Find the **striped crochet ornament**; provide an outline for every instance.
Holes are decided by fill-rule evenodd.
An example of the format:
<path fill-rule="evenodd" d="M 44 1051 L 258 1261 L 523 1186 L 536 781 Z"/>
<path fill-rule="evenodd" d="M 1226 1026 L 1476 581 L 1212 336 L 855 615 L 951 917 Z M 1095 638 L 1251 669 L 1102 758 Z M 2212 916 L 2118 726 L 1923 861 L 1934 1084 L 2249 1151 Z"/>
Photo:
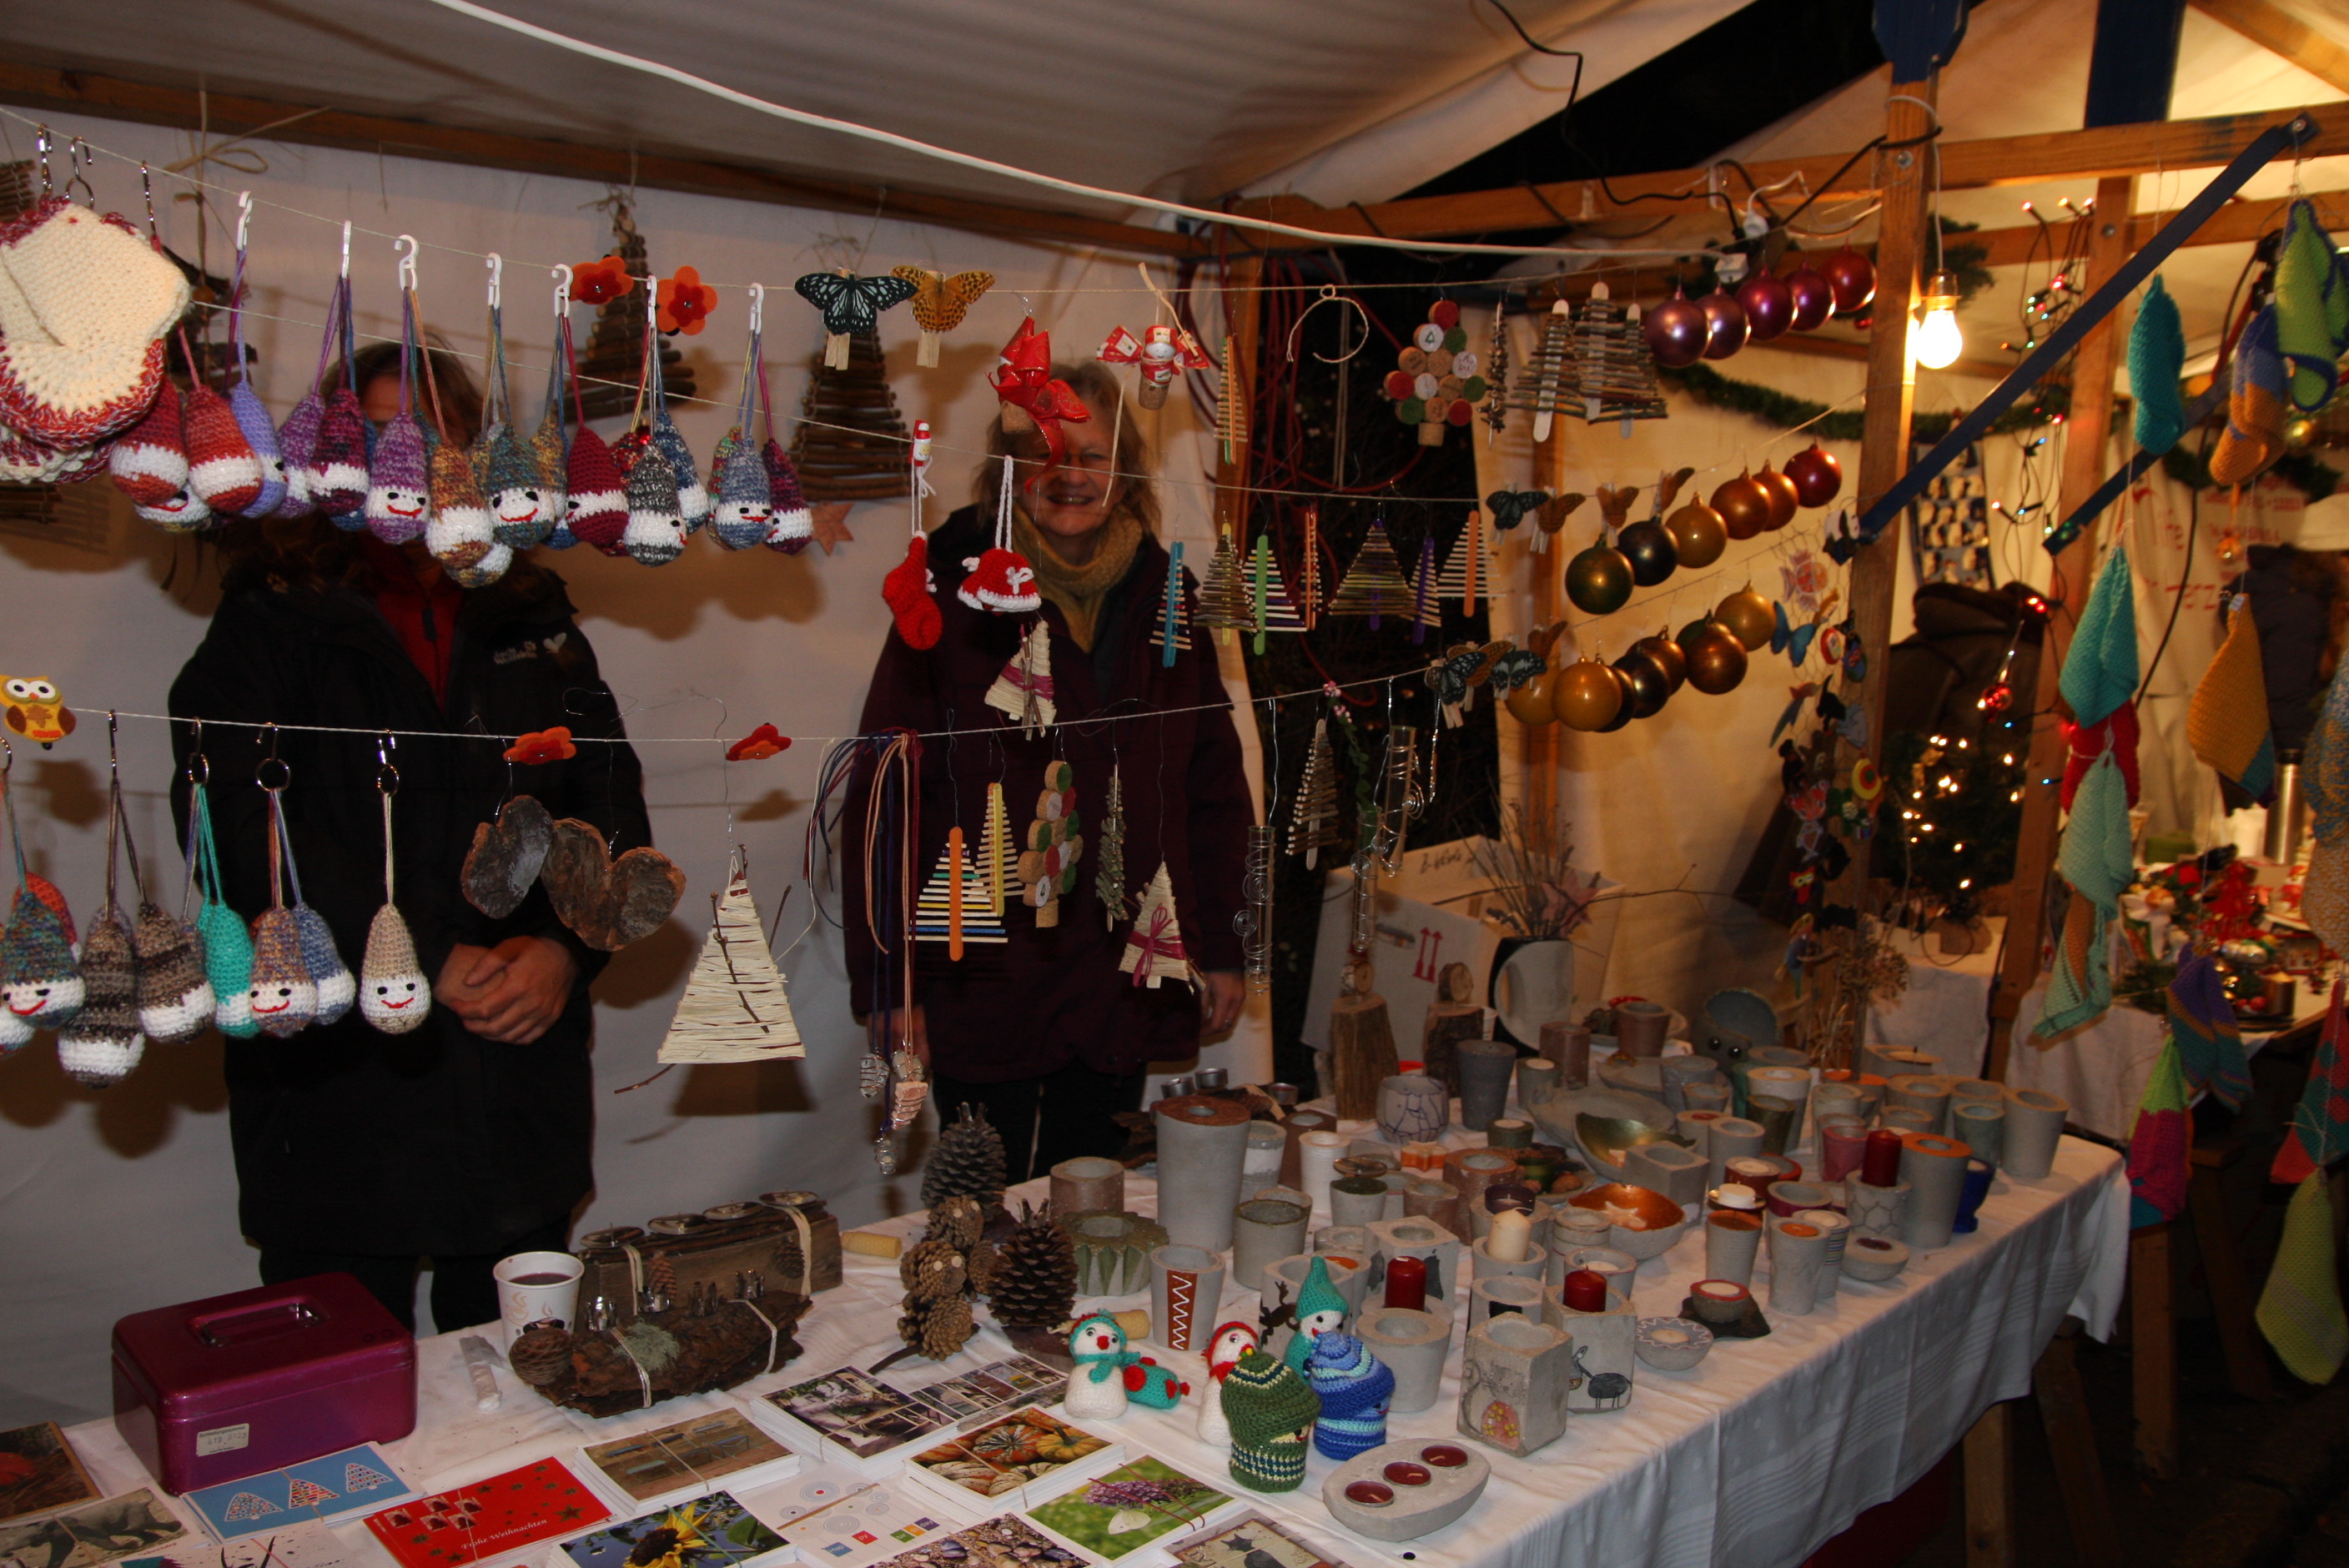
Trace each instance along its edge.
<path fill-rule="evenodd" d="M 497 544 L 490 511 L 481 491 L 471 454 L 452 443 L 435 442 L 429 456 L 431 516 L 424 532 L 428 552 L 450 573 L 480 564 Z"/>
<path fill-rule="evenodd" d="M 191 1044 L 211 1026 L 216 1011 L 216 997 L 205 968 L 201 939 L 191 928 L 150 901 L 140 903 L 131 934 L 138 971 L 137 1007 L 140 1028 L 154 1044 L 172 1046 Z"/>
<path fill-rule="evenodd" d="M 421 1026 L 431 1012 L 431 991 L 414 948 L 411 934 L 396 905 L 387 901 L 371 921 L 360 976 L 359 1006 L 365 1021 L 378 1031 L 394 1035 L 407 1034 Z"/>
<path fill-rule="evenodd" d="M 303 955 L 299 924 L 292 910 L 280 905 L 264 911 L 253 923 L 252 936 L 254 957 L 248 993 L 253 1015 L 261 1032 L 277 1039 L 288 1039 L 310 1025 L 316 1015 L 317 994 Z"/>
<path fill-rule="evenodd" d="M 1282 1361 L 1253 1349 L 1245 1352 L 1222 1380 L 1221 1404 L 1232 1434 L 1230 1476 L 1242 1486 L 1261 1492 L 1295 1491 L 1302 1483 L 1305 1472 L 1305 1432 L 1319 1413 L 1319 1400 L 1299 1374 Z"/>
<path fill-rule="evenodd" d="M 311 494 L 308 469 L 318 438 L 324 409 L 322 397 L 315 388 L 297 402 L 277 430 L 276 442 L 281 458 L 285 486 L 283 496 L 274 515 L 283 518 L 299 517 L 311 511 Z"/>
<path fill-rule="evenodd" d="M 263 488 L 263 469 L 228 400 L 210 387 L 198 383 L 188 394 L 184 416 L 184 433 L 188 449 L 191 487 L 215 516 L 225 518 L 242 514 L 259 500 Z"/>
<path fill-rule="evenodd" d="M 349 1011 L 357 997 L 357 981 L 339 954 L 326 921 L 305 902 L 287 826 L 281 812 L 276 819 L 285 876 L 294 893 L 293 913 L 304 965 L 315 991 L 314 1022 L 324 1026 L 336 1023 Z"/>
<path fill-rule="evenodd" d="M 812 507 L 805 498 L 797 467 L 786 449 L 771 437 L 761 447 L 761 456 L 767 469 L 775 515 L 765 542 L 768 547 L 786 554 L 796 554 L 804 550 L 813 538 Z"/>
<path fill-rule="evenodd" d="M 680 508 L 680 488 L 668 459 L 657 443 L 648 443 L 639 451 L 626 479 L 627 519 L 620 542 L 625 552 L 642 565 L 657 566 L 674 562 L 682 552 L 689 530 Z"/>
<path fill-rule="evenodd" d="M 146 1041 L 139 1022 L 139 978 L 133 937 L 118 907 L 109 904 L 93 923 L 83 943 L 79 968 L 87 995 L 78 1015 L 58 1033 L 57 1050 L 60 1065 L 77 1082 L 90 1088 L 109 1088 L 128 1075 L 142 1057 Z"/>
<path fill-rule="evenodd" d="M 434 521 L 430 511 L 430 479 L 423 428 L 411 409 L 404 405 L 378 437 L 369 467 L 369 480 L 364 504 L 367 530 L 387 544 L 402 545 L 426 533 Z"/>
<path fill-rule="evenodd" d="M 5 935 L 0 935 L 0 1000 L 12 1022 L 29 1027 L 60 1027 L 71 1021 L 85 1004 L 86 989 L 73 950 L 71 923 L 39 896 L 28 881 L 15 895 Z"/>
<path fill-rule="evenodd" d="M 183 431 L 182 401 L 174 383 L 165 380 L 140 420 L 114 442 L 108 454 L 109 472 L 115 485 L 139 507 L 158 506 L 186 489 L 189 480 L 189 464 Z"/>
<path fill-rule="evenodd" d="M 628 521 L 627 485 L 605 440 L 595 430 L 581 424 L 574 433 L 567 466 L 567 528 L 578 542 L 611 553 L 618 550 Z"/>
<path fill-rule="evenodd" d="M 1396 1376 L 1355 1336 L 1342 1332 L 1323 1333 L 1315 1342 L 1308 1366 L 1308 1378 L 1320 1406 L 1313 1434 L 1313 1447 L 1322 1457 L 1341 1461 L 1386 1442 L 1388 1408 L 1395 1389 Z"/>
<path fill-rule="evenodd" d="M 349 531 L 368 525 L 366 509 L 369 487 L 368 424 L 355 390 L 347 386 L 336 387 L 326 398 L 310 462 L 305 468 L 306 486 L 313 506 Z"/>

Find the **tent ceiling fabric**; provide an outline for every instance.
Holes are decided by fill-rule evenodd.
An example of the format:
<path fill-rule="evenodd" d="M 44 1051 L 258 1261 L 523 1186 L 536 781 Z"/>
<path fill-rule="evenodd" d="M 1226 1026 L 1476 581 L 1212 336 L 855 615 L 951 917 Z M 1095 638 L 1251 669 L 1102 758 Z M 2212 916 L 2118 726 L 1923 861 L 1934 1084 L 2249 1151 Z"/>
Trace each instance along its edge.
<path fill-rule="evenodd" d="M 1209 203 L 1381 126 L 1403 129 L 1408 149 L 1376 142 L 1373 172 L 1358 160 L 1299 187 L 1328 200 L 1379 199 L 1446 167 L 1562 107 L 1570 63 L 1534 59 L 1484 0 L 1318 0 L 1313 5 L 1268 6 L 1247 0 L 1101 0 L 1085 6 L 975 5 L 968 0 L 898 0 L 884 8 L 743 4 L 737 0 L 490 0 L 511 17 L 680 68 L 771 100 L 1090 184 Z M 110 0 L 103 28 L 73 9 L 27 7 L 6 25 L 14 57 L 29 64 L 615 147 L 629 147 L 1068 210 L 1082 202 L 850 137 L 788 124 L 632 70 L 591 60 L 419 0 Z M 1519 0 L 1516 11 L 1537 37 L 1594 34 L 1586 92 L 1733 8 L 1738 0 Z M 1433 121 L 1410 119 L 1433 101 L 1451 106 Z"/>

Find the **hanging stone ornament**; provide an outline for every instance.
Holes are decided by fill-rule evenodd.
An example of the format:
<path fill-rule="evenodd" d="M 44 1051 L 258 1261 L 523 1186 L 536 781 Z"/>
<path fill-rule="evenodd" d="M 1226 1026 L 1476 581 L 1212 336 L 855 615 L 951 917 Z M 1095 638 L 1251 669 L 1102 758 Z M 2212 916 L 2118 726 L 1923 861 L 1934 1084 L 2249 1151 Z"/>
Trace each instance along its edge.
<path fill-rule="evenodd" d="M 1152 645 L 1160 650 L 1162 667 L 1173 667 L 1179 651 L 1188 651 L 1192 646 L 1189 632 L 1190 615 L 1182 585 L 1184 543 L 1178 541 L 1170 544 L 1168 573 L 1154 624 Z"/>
<path fill-rule="evenodd" d="M 1319 851 L 1339 842 L 1336 764 L 1328 729 L 1327 717 L 1317 718 L 1306 766 L 1296 792 L 1287 845 L 1288 854 L 1302 856 L 1309 870 L 1317 866 Z"/>
<path fill-rule="evenodd" d="M 1397 366 L 1382 382 L 1381 390 L 1394 405 L 1400 421 L 1416 427 L 1419 445 L 1440 446 L 1449 428 L 1468 426 L 1487 389 L 1480 356 L 1471 349 L 1456 303 L 1440 298 L 1431 305 L 1428 320 L 1414 329 L 1412 342 L 1398 351 Z"/>
<path fill-rule="evenodd" d="M 1049 626 L 1040 616 L 1027 627 L 1017 651 L 993 681 L 984 697 L 986 704 L 1004 713 L 1030 738 L 1039 737 L 1055 723 L 1057 715 L 1050 664 Z"/>
<path fill-rule="evenodd" d="M 950 275 L 910 265 L 893 267 L 891 275 L 913 286 L 910 309 L 919 329 L 916 361 L 919 367 L 935 368 L 939 365 L 941 335 L 961 325 L 968 309 L 994 285 L 995 275 L 983 270 L 970 270 Z"/>
<path fill-rule="evenodd" d="M 727 883 L 721 892 L 712 895 L 713 923 L 668 1029 L 656 1057 L 663 1064 L 734 1063 L 803 1057 L 806 1052 L 791 1007 L 785 982 L 774 964 L 747 878 L 747 856 L 738 845 L 730 856 Z"/>
<path fill-rule="evenodd" d="M 1371 630 L 1379 630 L 1383 615 L 1409 619 L 1413 612 L 1414 597 L 1393 551 L 1381 519 L 1374 519 L 1361 546 L 1325 610 L 1330 615 L 1367 615 Z"/>
<path fill-rule="evenodd" d="M 1114 761 L 1102 827 L 1096 877 L 1096 893 L 1102 905 L 1107 927 L 1112 931 L 1126 915 L 1131 901 L 1125 883 L 1124 844 L 1125 824 L 1121 770 Z"/>
<path fill-rule="evenodd" d="M 915 934 L 917 941 L 946 943 L 950 961 L 960 961 L 967 944 L 1001 944 L 1008 941 L 999 905 L 990 909 L 988 886 L 972 861 L 960 826 L 951 828 L 937 864 L 916 903 Z"/>
<path fill-rule="evenodd" d="M 1168 981 L 1195 986 L 1198 978 L 1185 949 L 1167 865 L 1162 861 L 1145 890 L 1120 959 L 1119 971 L 1132 975 L 1133 985 L 1155 989 Z"/>
<path fill-rule="evenodd" d="M 1544 323 L 1538 345 L 1521 371 L 1507 405 L 1533 413 L 1532 437 L 1537 443 L 1548 439 L 1556 414 L 1570 407 L 1572 378 L 1568 365 L 1570 308 L 1562 295 L 1555 300 Z"/>
<path fill-rule="evenodd" d="M 1074 891 L 1077 866 L 1083 848 L 1072 767 L 1063 759 L 1048 763 L 1034 820 L 1027 835 L 1027 850 L 1019 857 L 1018 876 L 1023 891 L 1023 902 L 1037 911 L 1035 923 L 1040 929 L 1058 925 L 1061 896 Z"/>

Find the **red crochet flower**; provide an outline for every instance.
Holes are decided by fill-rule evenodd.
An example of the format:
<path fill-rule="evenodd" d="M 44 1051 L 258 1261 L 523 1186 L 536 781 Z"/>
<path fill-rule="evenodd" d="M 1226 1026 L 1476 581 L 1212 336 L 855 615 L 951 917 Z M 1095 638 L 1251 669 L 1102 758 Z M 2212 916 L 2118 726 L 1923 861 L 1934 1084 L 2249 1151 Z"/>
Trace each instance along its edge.
<path fill-rule="evenodd" d="M 657 296 L 657 323 L 663 332 L 698 335 L 719 299 L 716 288 L 700 283 L 697 269 L 685 265 L 671 278 L 659 282 Z"/>
<path fill-rule="evenodd" d="M 636 284 L 620 256 L 611 253 L 599 261 L 578 265 L 573 270 L 572 294 L 574 300 L 593 305 L 600 305 L 630 294 Z"/>
<path fill-rule="evenodd" d="M 503 754 L 505 759 L 517 765 L 531 766 L 545 764 L 574 758 L 577 754 L 570 730 L 564 727 L 555 727 L 545 730 L 522 735 Z"/>
<path fill-rule="evenodd" d="M 728 761 L 761 760 L 779 755 L 792 744 L 791 738 L 781 736 L 771 724 L 762 724 L 729 748 L 725 755 Z"/>

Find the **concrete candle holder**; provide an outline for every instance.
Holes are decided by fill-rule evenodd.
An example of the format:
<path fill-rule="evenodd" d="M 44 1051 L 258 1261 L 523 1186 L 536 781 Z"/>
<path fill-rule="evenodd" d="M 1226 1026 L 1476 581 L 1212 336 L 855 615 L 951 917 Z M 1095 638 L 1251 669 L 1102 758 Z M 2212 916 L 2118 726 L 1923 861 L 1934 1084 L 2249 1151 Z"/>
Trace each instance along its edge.
<path fill-rule="evenodd" d="M 1906 1265 L 1911 1254 L 1906 1244 L 1890 1236 L 1854 1234 L 1847 1239 L 1842 1263 L 1842 1273 L 1849 1279 L 1868 1283 L 1885 1283 L 1899 1274 Z"/>
<path fill-rule="evenodd" d="M 1568 1408 L 1577 1414 L 1608 1413 L 1626 1408 L 1632 1391 L 1638 1320 L 1626 1290 L 1610 1287 L 1605 1310 L 1583 1311 L 1568 1305 L 1562 1295 L 1551 1298 L 1551 1321 L 1573 1336 L 1571 1357 L 1576 1376 L 1568 1387 Z"/>
<path fill-rule="evenodd" d="M 1373 1307 L 1363 1312 L 1351 1330 L 1396 1376 L 1396 1388 L 1389 1409 L 1393 1413 L 1410 1413 L 1430 1408 L 1436 1403 L 1452 1340 L 1453 1318 L 1449 1309 L 1432 1302 L 1423 1309 Z"/>
<path fill-rule="evenodd" d="M 1372 1289 L 1382 1287 L 1387 1263 L 1397 1257 L 1408 1257 L 1422 1260 L 1427 1265 L 1426 1294 L 1429 1301 L 1456 1300 L 1462 1287 L 1461 1242 L 1453 1233 L 1430 1220 L 1407 1216 L 1398 1220 L 1382 1221 L 1369 1227 L 1373 1243 Z"/>
<path fill-rule="evenodd" d="M 1489 1462 L 1464 1446 L 1417 1439 L 1387 1443 L 1345 1461 L 1323 1481 L 1323 1500 L 1336 1522 L 1367 1539 L 1390 1542 L 1418 1539 L 1458 1520 L 1477 1501 L 1490 1479 Z"/>
<path fill-rule="evenodd" d="M 1658 1370 L 1680 1371 L 1688 1369 L 1702 1362 L 1715 1342 L 1712 1331 L 1701 1323 L 1686 1318 L 1643 1317 L 1638 1320 L 1636 1350 L 1640 1362 Z"/>
<path fill-rule="evenodd" d="M 1521 1458 L 1540 1449 L 1562 1435 L 1567 1426 L 1569 1387 L 1577 1382 L 1573 1335 L 1519 1313 L 1507 1313 L 1468 1326 L 1456 1426 L 1460 1433 Z"/>

